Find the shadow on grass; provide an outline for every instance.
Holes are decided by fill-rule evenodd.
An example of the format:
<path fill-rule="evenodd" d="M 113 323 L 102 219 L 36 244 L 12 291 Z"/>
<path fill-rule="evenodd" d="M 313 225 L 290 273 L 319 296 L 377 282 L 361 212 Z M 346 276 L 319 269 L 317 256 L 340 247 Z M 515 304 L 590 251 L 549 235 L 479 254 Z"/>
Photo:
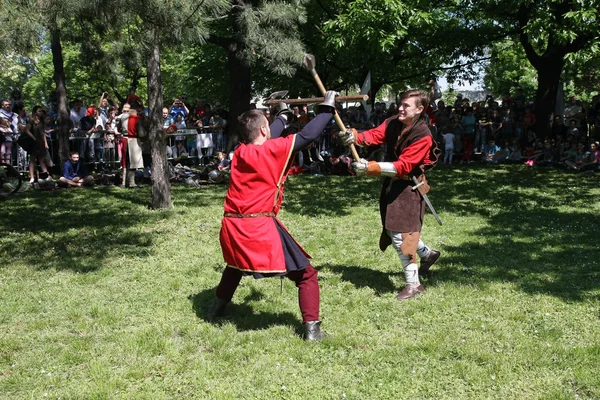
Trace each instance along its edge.
<path fill-rule="evenodd" d="M 228 304 L 224 316 L 216 318 L 209 317 L 208 310 L 215 300 L 215 288 L 211 288 L 202 291 L 196 294 L 188 296 L 192 304 L 192 308 L 198 318 L 212 324 L 221 324 L 224 322 L 232 323 L 238 331 L 250 331 L 263 330 L 271 326 L 277 325 L 288 326 L 296 326 L 296 334 L 302 335 L 301 322 L 293 313 L 285 311 L 280 313 L 260 312 L 255 311 L 247 302 L 261 299 L 263 295 L 258 291 L 254 290 L 240 302 L 233 301 Z"/>
<path fill-rule="evenodd" d="M 149 190 L 122 190 L 112 187 L 98 187 L 91 189 L 74 189 L 42 192 L 30 191 L 2 215 L 1 224 L 3 234 L 0 240 L 2 258 L 6 264 L 13 262 L 22 263 L 41 269 L 53 268 L 84 273 L 99 270 L 109 258 L 120 257 L 126 258 L 137 257 L 146 257 L 151 253 L 155 235 L 150 227 L 159 220 L 170 218 L 174 215 L 173 211 L 150 212 L 146 206 L 150 197 Z"/>
<path fill-rule="evenodd" d="M 388 273 L 375 270 L 364 267 L 339 265 L 323 264 L 320 269 L 326 269 L 332 272 L 340 275 L 342 279 L 352 283 L 356 288 L 369 288 L 375 291 L 376 295 L 380 296 L 391 292 L 395 292 L 401 289 L 394 285 L 391 279 L 394 276 L 403 275 L 403 271 Z"/>
<path fill-rule="evenodd" d="M 481 220 L 483 227 L 474 231 L 464 230 L 471 236 L 482 239 L 465 243 L 459 235 L 464 227 L 445 225 L 434 229 L 450 232 L 461 245 L 447 245 L 442 248 L 442 257 L 434 268 L 438 271 L 430 280 L 429 285 L 444 280 L 471 284 L 476 281 L 482 284 L 495 281 L 510 281 L 527 293 L 545 293 L 568 300 L 580 301 L 595 296 L 600 285 L 600 253 L 596 234 L 600 231 L 600 220 L 591 207 L 598 202 L 598 193 L 590 190 L 598 187 L 598 177 L 577 175 L 567 171 L 550 168 L 534 168 L 518 165 L 503 166 L 470 165 L 450 168 L 438 168 L 428 175 L 433 189 L 429 195 L 443 220 L 445 214 L 474 217 Z M 378 180 L 357 179 L 353 177 L 325 177 L 318 181 L 304 177 L 294 182 L 294 198 L 300 193 L 311 201 L 295 199 L 285 207 L 287 211 L 311 216 L 324 215 L 347 215 L 348 206 L 362 202 L 370 202 L 376 210 L 380 185 Z M 379 294 L 395 290 L 386 274 L 356 266 L 334 266 L 327 267 L 358 287 L 370 287 Z"/>

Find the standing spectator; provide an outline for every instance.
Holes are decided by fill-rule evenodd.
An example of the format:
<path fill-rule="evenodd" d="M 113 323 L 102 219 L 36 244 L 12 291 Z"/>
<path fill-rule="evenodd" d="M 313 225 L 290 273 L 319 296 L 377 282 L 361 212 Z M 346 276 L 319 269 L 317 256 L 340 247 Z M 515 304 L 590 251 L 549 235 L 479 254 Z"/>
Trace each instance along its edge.
<path fill-rule="evenodd" d="M 10 100 L 2 100 L 1 104 L 0 113 L 0 119 L 6 119 L 9 123 L 9 127 L 15 135 L 18 133 L 18 115 L 12 108 Z"/>
<path fill-rule="evenodd" d="M 578 127 L 577 126 L 577 121 L 576 119 L 573 119 L 569 120 L 569 126 L 567 129 L 567 136 L 571 135 L 574 139 L 578 141 L 580 138 L 580 132 Z"/>
<path fill-rule="evenodd" d="M 83 102 L 82 101 L 78 99 L 74 101 L 72 109 L 70 111 L 70 117 L 71 121 L 73 124 L 73 130 L 75 131 L 79 130 L 80 126 L 80 120 L 86 116 L 86 110 L 83 106 Z"/>
<path fill-rule="evenodd" d="M 451 165 L 453 157 L 454 149 L 455 135 L 448 126 L 446 133 L 443 134 L 444 146 L 444 155 L 443 164 Z"/>
<path fill-rule="evenodd" d="M 571 96 L 569 100 L 569 105 L 565 109 L 565 120 L 569 121 L 574 119 L 576 128 L 581 128 L 584 117 L 585 116 L 583 108 L 580 103 L 575 96 Z"/>
<path fill-rule="evenodd" d="M 171 106 L 169 112 L 170 117 L 171 116 L 172 120 L 176 121 L 178 115 L 181 115 L 183 120 L 184 120 L 188 117 L 189 111 L 185 104 L 179 98 L 175 98 Z"/>
<path fill-rule="evenodd" d="M 48 175 L 48 171 L 46 163 L 46 152 L 49 147 L 46 138 L 43 117 L 43 109 L 39 106 L 34 106 L 30 122 L 25 126 L 25 134 L 29 135 L 34 141 L 30 154 L 29 168 L 30 184 L 33 184 L 34 180 L 35 164 L 37 159 L 43 174 L 41 178 L 51 180 L 53 179 Z"/>
<path fill-rule="evenodd" d="M 501 140 L 506 141 L 510 141 L 514 140 L 514 121 L 511 108 L 506 106 L 502 111 L 501 120 L 501 127 L 502 125 L 500 136 Z"/>
<path fill-rule="evenodd" d="M 79 154 L 80 154 L 82 158 L 87 154 L 86 160 L 90 163 L 94 161 L 95 154 L 94 150 L 95 150 L 93 134 L 98 130 L 96 122 L 97 112 L 96 108 L 92 105 L 87 109 L 86 116 L 82 118 L 79 122 L 80 126 L 80 132 L 84 133 L 86 136 L 80 140 Z"/>
<path fill-rule="evenodd" d="M 223 135 L 223 131 L 228 123 L 219 113 L 216 109 L 213 115 L 209 121 L 209 126 L 213 133 L 213 140 L 215 144 L 218 151 L 224 151 Z"/>
<path fill-rule="evenodd" d="M 125 169 L 125 163 L 127 147 L 127 143 L 126 139 L 128 135 L 128 124 L 129 114 L 131 107 L 129 103 L 123 104 L 122 113 L 116 117 L 116 121 L 117 131 L 115 139 L 117 146 L 117 155 L 120 162 L 122 168 Z M 125 173 L 123 173 L 123 181 L 122 186 L 125 186 Z"/>
<path fill-rule="evenodd" d="M 114 168 L 116 164 L 115 151 L 115 135 L 113 131 L 107 131 L 104 136 L 104 153 L 105 158 L 104 159 L 107 163 L 110 169 Z"/>
<path fill-rule="evenodd" d="M 521 118 L 522 122 L 522 126 L 523 132 L 527 132 L 533 129 L 534 126 L 536 122 L 536 118 L 532 111 L 530 107 L 526 107 L 525 112 Z"/>
<path fill-rule="evenodd" d="M 109 114 L 112 105 L 116 110 L 118 107 L 118 103 L 114 100 L 112 98 L 107 92 L 103 92 L 99 101 L 98 114 L 99 119 L 101 122 L 103 129 L 107 130 L 107 122 L 109 118 Z"/>
<path fill-rule="evenodd" d="M 472 107 L 466 107 L 466 113 L 461 118 L 461 124 L 463 132 L 465 137 L 470 139 L 471 142 L 473 142 L 475 138 L 476 117 L 475 116 Z"/>
<path fill-rule="evenodd" d="M 490 137 L 494 139 L 495 140 L 499 140 L 500 133 L 503 126 L 502 122 L 502 118 L 499 114 L 498 110 L 496 109 L 492 109 L 490 115 L 490 123 L 491 121 L 490 130 Z"/>
<path fill-rule="evenodd" d="M 11 128 L 9 119 L 4 118 L 0 118 L 0 140 L 1 144 L 0 149 L 0 161 L 8 164 L 12 164 L 12 152 L 13 136 L 13 132 Z"/>
<path fill-rule="evenodd" d="M 143 103 L 142 99 L 138 96 L 136 94 L 136 88 L 135 86 L 131 86 L 129 90 L 129 92 L 128 96 L 125 101 L 125 103 L 127 103 L 132 104 L 130 103 L 135 102 L 138 104 L 143 104 Z"/>
<path fill-rule="evenodd" d="M 124 183 L 124 187 L 135 188 L 139 187 L 135 182 L 135 173 L 137 169 L 141 169 L 144 167 L 143 162 L 143 157 L 141 144 L 138 138 L 139 137 L 145 136 L 146 132 L 144 126 L 145 115 L 143 105 L 138 103 L 134 103 L 129 113 L 130 114 L 127 123 L 127 130 L 128 134 L 127 139 L 127 150 L 123 156 L 126 160 L 125 167 L 122 173 L 127 175 L 127 179 Z"/>
<path fill-rule="evenodd" d="M 567 131 L 567 127 L 564 123 L 563 117 L 559 115 L 555 115 L 552 126 L 551 131 L 551 139 L 556 139 L 559 137 L 566 137 Z"/>

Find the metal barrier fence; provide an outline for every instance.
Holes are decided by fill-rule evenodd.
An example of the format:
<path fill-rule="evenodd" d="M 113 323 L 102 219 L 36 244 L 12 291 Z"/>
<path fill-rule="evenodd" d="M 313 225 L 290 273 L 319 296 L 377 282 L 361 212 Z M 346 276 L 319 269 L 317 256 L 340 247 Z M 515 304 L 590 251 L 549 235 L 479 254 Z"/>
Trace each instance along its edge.
<path fill-rule="evenodd" d="M 167 160 L 178 160 L 184 153 L 186 158 L 197 164 L 205 163 L 211 160 L 215 152 L 225 150 L 226 140 L 223 134 L 205 128 L 200 131 L 196 129 L 180 129 L 175 133 L 166 136 Z M 69 138 L 69 151 L 78 151 L 81 159 L 89 167 L 95 168 L 99 166 L 108 171 L 118 169 L 121 157 L 119 145 L 122 135 L 109 131 L 99 131 L 88 135 L 84 133 L 72 132 Z M 10 164 L 14 166 L 20 173 L 24 174 L 28 173 L 29 158 L 27 153 L 18 144 L 16 139 L 13 139 L 11 149 Z M 59 161 L 59 153 L 58 139 L 54 134 L 47 136 L 48 148 L 46 159 L 50 161 L 49 165 L 56 165 Z"/>

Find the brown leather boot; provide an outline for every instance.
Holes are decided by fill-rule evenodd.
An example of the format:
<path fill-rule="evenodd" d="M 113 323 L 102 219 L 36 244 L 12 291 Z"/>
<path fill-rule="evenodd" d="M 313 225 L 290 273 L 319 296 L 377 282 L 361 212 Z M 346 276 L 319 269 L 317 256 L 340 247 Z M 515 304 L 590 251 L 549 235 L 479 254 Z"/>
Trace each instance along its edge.
<path fill-rule="evenodd" d="M 425 291 L 425 290 L 422 284 L 421 284 L 417 286 L 413 285 L 406 285 L 402 291 L 397 294 L 396 299 L 401 301 L 410 299 Z"/>
<path fill-rule="evenodd" d="M 321 321 L 307 321 L 305 324 L 305 339 L 308 341 L 319 341 L 329 336 L 325 331 L 320 328 Z"/>
<path fill-rule="evenodd" d="M 427 256 L 423 258 L 421 258 L 420 267 L 418 272 L 420 276 L 428 274 L 431 267 L 437 260 L 440 256 L 441 252 L 431 249 Z"/>

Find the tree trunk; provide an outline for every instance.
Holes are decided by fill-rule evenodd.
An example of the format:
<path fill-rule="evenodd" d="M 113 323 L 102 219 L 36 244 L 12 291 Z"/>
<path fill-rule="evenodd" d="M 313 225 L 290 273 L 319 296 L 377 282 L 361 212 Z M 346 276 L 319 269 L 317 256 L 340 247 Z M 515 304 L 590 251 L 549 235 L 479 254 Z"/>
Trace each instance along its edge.
<path fill-rule="evenodd" d="M 60 30 L 57 28 L 50 30 L 51 40 L 51 47 L 54 70 L 54 79 L 56 88 L 57 106 L 58 128 L 59 154 L 61 171 L 64 164 L 69 158 L 69 145 L 70 127 L 69 120 L 70 118 L 67 105 L 67 96 L 65 78 L 63 52 L 62 54 L 61 37 Z"/>
<path fill-rule="evenodd" d="M 226 148 L 227 152 L 231 151 L 239 141 L 239 136 L 237 126 L 239 116 L 249 109 L 251 100 L 251 68 L 242 57 L 239 50 L 240 44 L 233 44 L 227 49 L 228 57 L 228 66 L 231 85 L 229 118 L 228 121 L 228 139 Z"/>
<path fill-rule="evenodd" d="M 547 137 L 551 129 L 550 125 L 555 108 L 557 95 L 561 73 L 564 65 L 564 57 L 559 56 L 553 57 L 545 57 L 544 62 L 539 64 L 538 73 L 538 86 L 536 94 L 535 109 L 534 114 L 536 118 L 535 130 L 536 136 L 542 138 Z"/>
<path fill-rule="evenodd" d="M 148 140 L 150 140 L 152 161 L 152 200 L 151 204 L 153 209 L 172 208 L 171 193 L 171 188 L 167 166 L 166 147 L 166 134 L 163 129 L 162 109 L 163 105 L 163 101 L 160 62 L 160 45 L 158 32 L 156 28 L 148 24 L 146 27 L 148 33 L 149 45 L 147 60 L 148 109 L 149 108 Z"/>

